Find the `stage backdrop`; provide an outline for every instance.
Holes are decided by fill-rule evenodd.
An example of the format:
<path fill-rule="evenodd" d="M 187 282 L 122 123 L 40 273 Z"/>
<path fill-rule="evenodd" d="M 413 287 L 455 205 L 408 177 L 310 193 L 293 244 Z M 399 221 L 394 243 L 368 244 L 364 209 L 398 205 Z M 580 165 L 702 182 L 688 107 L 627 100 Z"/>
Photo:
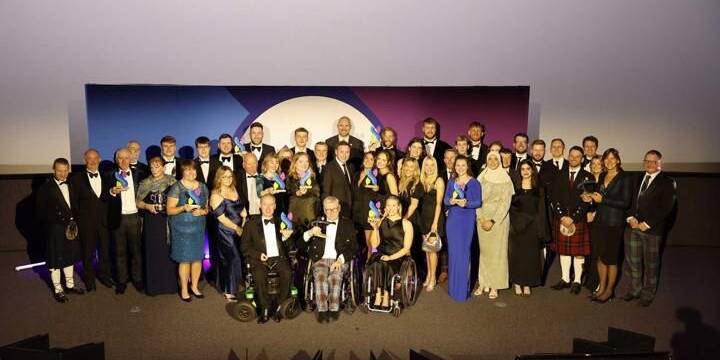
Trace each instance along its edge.
<path fill-rule="evenodd" d="M 441 138 L 452 145 L 456 135 L 465 134 L 470 121 L 479 121 L 487 127 L 485 143 L 500 139 L 507 147 L 511 146 L 513 134 L 527 131 L 529 86 L 497 87 L 306 87 L 284 86 L 184 86 L 162 85 L 86 85 L 87 116 L 90 146 L 99 150 L 104 159 L 110 160 L 114 151 L 132 139 L 140 141 L 145 150 L 141 160 L 146 162 L 149 156 L 159 154 L 159 140 L 165 135 L 173 135 L 177 140 L 181 157 L 192 158 L 195 138 L 204 134 L 213 140 L 213 153 L 220 133 L 229 133 L 247 142 L 247 131 L 251 123 L 258 121 L 265 126 L 265 142 L 278 148 L 284 145 L 292 146 L 292 130 L 302 126 L 309 130 L 310 145 L 336 134 L 336 122 L 340 116 L 349 116 L 353 122 L 351 134 L 368 143 L 370 138 L 370 127 L 394 127 L 398 133 L 398 146 L 404 149 L 411 138 L 421 135 L 421 121 L 428 116 L 439 120 Z"/>

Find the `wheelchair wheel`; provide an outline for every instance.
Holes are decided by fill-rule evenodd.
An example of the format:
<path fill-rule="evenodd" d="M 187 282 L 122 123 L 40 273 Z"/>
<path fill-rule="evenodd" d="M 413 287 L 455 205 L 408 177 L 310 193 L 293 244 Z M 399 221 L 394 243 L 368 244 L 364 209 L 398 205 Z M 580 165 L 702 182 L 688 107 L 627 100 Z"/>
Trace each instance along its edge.
<path fill-rule="evenodd" d="M 288 319 L 293 319 L 299 315 L 302 310 L 299 301 L 295 298 L 288 298 L 282 302 L 280 309 L 283 318 Z"/>
<path fill-rule="evenodd" d="M 303 295 L 304 293 L 303 300 L 305 305 L 304 310 L 307 312 L 313 312 L 316 307 L 313 300 L 314 295 L 313 292 L 313 288 L 314 286 L 312 282 L 311 268 L 311 264 L 309 261 L 304 278 Z"/>
<path fill-rule="evenodd" d="M 408 259 L 402 263 L 400 272 L 402 285 L 401 287 L 402 303 L 404 307 L 414 305 L 417 299 L 417 290 L 418 286 L 417 282 L 418 278 L 416 264 L 412 259 Z"/>
<path fill-rule="evenodd" d="M 229 303 L 226 305 L 226 309 L 229 315 L 233 318 L 239 321 L 244 322 L 248 322 L 253 320 L 256 316 L 256 308 L 249 302 L 245 300 L 235 303 Z"/>
<path fill-rule="evenodd" d="M 349 312 L 354 312 L 357 307 L 362 303 L 363 295 L 362 286 L 363 288 L 363 277 L 360 275 L 358 261 L 353 260 L 350 265 L 348 277 L 348 284 L 347 288 L 348 298 L 347 305 L 346 309 L 353 309 Z"/>

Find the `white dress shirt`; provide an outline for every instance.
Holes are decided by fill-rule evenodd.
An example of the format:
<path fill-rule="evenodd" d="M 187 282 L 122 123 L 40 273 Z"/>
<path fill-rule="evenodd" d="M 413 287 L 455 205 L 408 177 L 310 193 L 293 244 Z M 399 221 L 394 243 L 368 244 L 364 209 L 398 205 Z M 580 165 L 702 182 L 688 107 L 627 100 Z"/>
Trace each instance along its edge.
<path fill-rule="evenodd" d="M 435 147 L 437 144 L 438 139 L 437 138 L 431 139 L 424 138 L 424 141 L 432 142 L 425 144 L 425 146 L 426 152 L 428 156 L 433 156 Z"/>
<path fill-rule="evenodd" d="M 649 174 L 650 178 L 647 184 L 647 187 L 648 189 L 655 178 L 660 172 L 661 171 L 657 171 L 656 173 L 650 174 L 646 172 L 643 176 L 643 179 L 640 186 L 642 187 L 642 182 L 644 182 L 646 177 L 647 177 Z"/>
<path fill-rule="evenodd" d="M 564 158 L 562 158 L 556 159 L 554 158 L 552 159 L 553 165 L 557 167 L 557 169 L 562 169 L 562 168 L 564 164 Z"/>
<path fill-rule="evenodd" d="M 177 165 L 176 160 L 175 158 L 167 159 L 163 157 L 164 163 L 165 161 L 164 168 L 164 173 L 167 175 L 175 175 L 174 170 L 175 170 Z"/>
<path fill-rule="evenodd" d="M 338 257 L 337 251 L 335 247 L 335 243 L 337 234 L 338 222 L 340 220 L 327 220 L 334 222 L 327 225 L 325 235 L 326 235 L 323 255 L 321 259 L 338 260 L 342 264 L 345 262 L 344 257 L 342 254 Z M 310 229 L 303 234 L 304 241 L 307 242 L 312 238 L 312 234 Z"/>
<path fill-rule="evenodd" d="M 266 256 L 270 258 L 279 256 L 279 250 L 277 244 L 277 240 L 275 224 L 271 223 L 265 224 L 265 220 L 269 219 L 262 218 L 263 231 L 266 245 Z"/>
<path fill-rule="evenodd" d="M 482 142 L 481 142 L 474 144 L 471 141 L 470 147 L 471 145 L 471 149 L 470 154 L 472 159 L 477 161 L 480 155 L 480 151 L 482 146 Z"/>
<path fill-rule="evenodd" d="M 251 152 L 255 155 L 258 160 L 260 159 L 262 151 L 262 143 L 258 145 L 257 145 L 250 143 L 250 148 Z M 253 147 L 259 147 L 259 149 L 257 150 L 253 149 Z"/>
<path fill-rule="evenodd" d="M 253 175 L 246 175 L 246 181 L 248 192 L 248 211 L 250 215 L 260 214 L 260 200 L 257 193 L 256 183 L 257 179 L 257 174 Z"/>
<path fill-rule="evenodd" d="M 124 215 L 136 214 L 138 211 L 135 200 L 135 195 L 134 184 L 131 169 L 126 170 L 129 174 L 125 178 L 128 183 L 126 190 L 120 192 L 122 208 L 121 210 L 121 214 Z"/>
<path fill-rule="evenodd" d="M 99 172 L 94 172 L 87 170 L 86 172 L 86 176 L 87 176 L 91 187 L 93 191 L 98 198 L 101 196 L 102 186 L 102 180 L 101 180 Z M 96 174 L 97 176 L 92 177 L 91 178 L 90 173 Z"/>
<path fill-rule="evenodd" d="M 68 207 L 71 207 L 70 202 L 70 197 L 68 184 L 65 182 L 58 181 L 57 179 L 53 179 L 58 186 Z"/>
<path fill-rule="evenodd" d="M 203 178 L 207 183 L 212 182 L 212 179 L 209 179 L 209 166 L 210 166 L 209 162 L 210 158 L 205 159 L 198 157 L 199 161 L 201 162 L 200 166 L 202 173 Z"/>
<path fill-rule="evenodd" d="M 230 169 L 234 171 L 234 155 L 232 154 L 225 155 L 223 154 L 219 154 L 218 160 L 220 161 L 221 165 L 229 167 Z M 224 156 L 226 158 L 228 158 L 229 156 L 230 160 L 228 161 L 223 161 Z"/>

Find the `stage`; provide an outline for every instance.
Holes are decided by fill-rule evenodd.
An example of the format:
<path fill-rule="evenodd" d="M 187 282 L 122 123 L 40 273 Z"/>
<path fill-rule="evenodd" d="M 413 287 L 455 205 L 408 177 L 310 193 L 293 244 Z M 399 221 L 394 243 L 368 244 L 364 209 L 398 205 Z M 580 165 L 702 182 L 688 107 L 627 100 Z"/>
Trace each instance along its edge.
<path fill-rule="evenodd" d="M 309 359 L 321 348 L 325 359 L 367 359 L 371 350 L 387 359 L 408 358 L 408 349 L 423 350 L 446 359 L 512 359 L 517 353 L 570 352 L 573 336 L 604 342 L 608 325 L 656 337 L 656 351 L 673 351 L 679 356 L 684 349 L 695 349 L 704 344 L 718 344 L 720 284 L 715 277 L 720 273 L 720 248 L 670 247 L 665 252 L 658 296 L 648 309 L 618 299 L 606 305 L 591 304 L 586 297 L 586 291 L 577 296 L 544 288 L 536 288 L 530 298 L 516 297 L 510 290 L 502 291 L 498 300 L 476 297 L 463 304 L 453 302 L 441 286 L 431 293 L 423 292 L 416 305 L 395 318 L 389 315 L 356 313 L 352 315 L 342 314 L 338 322 L 319 325 L 312 314 L 303 313 L 297 319 L 262 325 L 238 322 L 227 315 L 223 298 L 210 287 L 205 287 L 206 298 L 184 303 L 175 295 L 151 297 L 140 295 L 131 287 L 122 297 L 99 285 L 98 291 L 80 296 L 71 296 L 68 304 L 59 304 L 54 301 L 46 284 L 33 269 L 15 273 L 14 266 L 28 262 L 24 252 L 0 252 L 0 283 L 4 284 L 0 317 L 3 321 L 0 344 L 11 343 L 40 333 L 50 333 L 52 346 L 69 347 L 90 342 L 105 342 L 106 359 L 246 359 L 294 359 Z M 675 313 L 682 308 L 698 311 L 702 324 L 691 324 L 689 330 Z M 554 283 L 560 275 L 557 261 L 551 270 L 549 283 Z M 672 342 L 673 337 L 690 333 L 692 341 Z M 627 283 L 627 276 L 620 283 L 617 294 L 621 298 Z"/>

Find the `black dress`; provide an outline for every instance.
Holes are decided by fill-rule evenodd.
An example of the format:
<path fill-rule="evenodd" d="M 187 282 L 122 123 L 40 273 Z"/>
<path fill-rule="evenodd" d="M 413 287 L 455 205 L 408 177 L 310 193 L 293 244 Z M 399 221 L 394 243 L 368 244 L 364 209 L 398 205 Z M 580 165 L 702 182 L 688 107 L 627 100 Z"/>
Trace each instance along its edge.
<path fill-rule="evenodd" d="M 401 250 L 404 246 L 404 239 L 405 233 L 401 219 L 395 221 L 385 218 L 381 223 L 379 229 L 380 243 L 377 249 L 377 253 L 373 255 L 374 259 L 370 266 L 374 269 L 373 283 L 377 286 L 388 290 L 392 284 L 392 277 L 399 272 L 403 261 L 404 257 L 399 258 L 391 261 L 383 261 L 379 259 L 383 255 L 391 256 Z"/>
<path fill-rule="evenodd" d="M 417 228 L 418 220 L 421 206 L 420 202 L 424 196 L 424 189 L 421 183 L 418 183 L 413 186 L 405 191 L 399 194 L 399 198 L 402 205 L 402 209 L 403 217 L 407 215 L 412 199 L 417 199 L 419 203 L 415 211 L 408 219 L 413 225 L 413 226 Z"/>
<path fill-rule="evenodd" d="M 367 176 L 365 171 L 361 171 L 353 181 L 353 185 L 357 185 L 362 179 L 363 183 L 359 186 L 357 186 L 355 191 L 352 205 L 353 209 L 352 213 L 353 221 L 357 226 L 366 230 L 372 230 L 372 228 L 368 222 L 369 213 L 370 209 L 369 204 L 370 201 L 381 203 L 379 208 L 382 206 L 389 192 L 386 179 L 387 175 L 382 175 L 378 174 L 377 178 L 378 192 L 366 187 L 365 186 L 365 179 Z"/>
<path fill-rule="evenodd" d="M 420 213 L 418 219 L 420 235 L 424 235 L 429 233 L 434 219 L 436 206 L 438 203 L 436 198 L 437 194 L 434 183 L 430 191 L 424 191 L 423 196 L 419 201 L 419 211 Z M 438 237 L 445 237 L 445 212 L 443 208 L 442 199 L 439 204 L 441 208 L 440 214 L 438 219 L 437 232 Z"/>
<path fill-rule="evenodd" d="M 217 282 L 219 290 L 227 294 L 236 294 L 238 290 L 238 284 L 243 280 L 242 275 L 242 264 L 238 249 L 239 238 L 235 231 L 225 226 L 218 219 L 217 227 L 219 254 L 220 263 Z M 241 214 L 244 208 L 244 203 L 240 199 L 236 200 L 224 199 L 211 213 L 217 218 L 223 215 L 236 225 L 241 225 L 242 219 Z"/>
<path fill-rule="evenodd" d="M 168 238 L 168 216 L 164 211 L 154 214 L 148 211 L 143 211 L 143 236 L 142 240 L 145 247 L 145 258 L 143 262 L 145 266 L 146 280 L 145 285 L 147 294 L 152 295 L 169 294 L 177 292 L 178 287 L 177 280 L 177 264 L 171 260 L 170 255 L 171 250 Z M 165 197 L 167 189 L 163 192 L 159 191 L 152 191 L 142 200 L 147 204 L 158 204 L 158 201 L 162 202 Z"/>
<path fill-rule="evenodd" d="M 528 190 L 516 188 L 512 200 L 509 212 L 510 218 L 509 247 L 509 275 L 511 283 L 523 286 L 536 286 L 541 284 L 543 270 L 542 253 L 541 249 L 545 240 L 548 236 L 545 217 L 546 211 L 544 190 L 537 188 Z"/>

